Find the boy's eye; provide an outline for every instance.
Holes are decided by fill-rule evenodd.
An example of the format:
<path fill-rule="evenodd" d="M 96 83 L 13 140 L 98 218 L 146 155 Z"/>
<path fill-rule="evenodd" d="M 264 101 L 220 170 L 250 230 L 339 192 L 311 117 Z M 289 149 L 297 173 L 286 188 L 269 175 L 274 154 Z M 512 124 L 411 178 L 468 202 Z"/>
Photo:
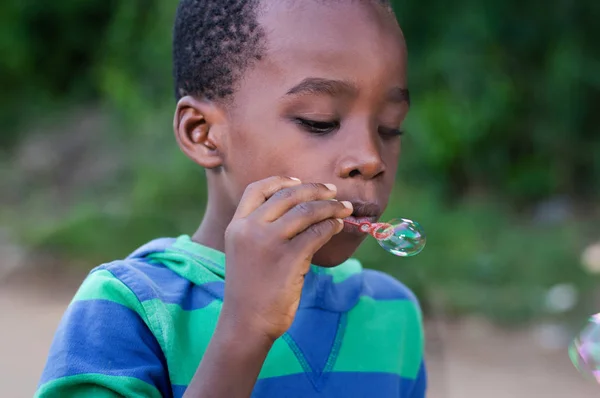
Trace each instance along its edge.
<path fill-rule="evenodd" d="M 332 132 L 340 127 L 340 122 L 338 121 L 324 122 L 326 121 L 318 121 L 301 118 L 296 118 L 295 121 L 298 124 L 305 130 L 311 133 L 318 134 L 326 134 Z M 385 139 L 389 139 L 403 135 L 404 131 L 398 128 L 379 127 L 379 134 Z"/>
<path fill-rule="evenodd" d="M 384 139 L 388 139 L 401 136 L 404 134 L 404 130 L 402 130 L 398 128 L 393 128 L 379 127 L 379 133 Z"/>
<path fill-rule="evenodd" d="M 302 128 L 311 133 L 318 134 L 326 134 L 331 132 L 339 128 L 340 124 L 338 121 L 325 122 L 321 121 L 317 121 L 300 118 L 296 118 L 295 122 L 301 126 Z"/>

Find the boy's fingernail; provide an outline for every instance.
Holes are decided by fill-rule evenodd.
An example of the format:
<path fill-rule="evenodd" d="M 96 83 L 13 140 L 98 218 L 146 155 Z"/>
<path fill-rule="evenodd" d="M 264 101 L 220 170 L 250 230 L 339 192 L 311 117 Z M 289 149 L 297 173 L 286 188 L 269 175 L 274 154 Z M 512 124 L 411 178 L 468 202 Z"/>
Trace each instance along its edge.
<path fill-rule="evenodd" d="M 301 182 L 301 180 L 297 178 L 293 177 L 288 177 L 289 179 L 299 182 Z"/>
<path fill-rule="evenodd" d="M 347 201 L 341 201 L 340 203 L 345 207 L 349 209 L 353 209 L 353 206 L 351 202 Z"/>
<path fill-rule="evenodd" d="M 333 184 L 325 184 L 323 185 L 329 189 L 329 190 L 333 191 L 337 191 L 337 187 Z"/>
<path fill-rule="evenodd" d="M 342 225 L 344 224 L 344 221 L 343 220 L 338 218 L 339 219 L 335 219 Z"/>

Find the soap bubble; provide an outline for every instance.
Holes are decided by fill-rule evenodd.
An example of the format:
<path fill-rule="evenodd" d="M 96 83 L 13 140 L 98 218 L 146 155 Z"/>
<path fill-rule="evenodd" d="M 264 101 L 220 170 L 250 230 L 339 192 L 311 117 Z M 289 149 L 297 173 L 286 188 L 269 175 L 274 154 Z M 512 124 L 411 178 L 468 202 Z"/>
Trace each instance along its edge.
<path fill-rule="evenodd" d="M 387 251 L 397 256 L 406 257 L 414 256 L 420 253 L 426 245 L 426 236 L 422 227 L 416 222 L 406 219 L 398 218 L 400 219 L 394 219 L 386 223 L 382 223 L 380 227 L 372 234 L 378 241 L 381 247 Z"/>
<path fill-rule="evenodd" d="M 596 382 L 600 383 L 600 313 L 590 317 L 588 324 L 575 340 L 571 344 L 569 348 L 569 355 L 576 368 L 585 376 L 593 378 Z"/>

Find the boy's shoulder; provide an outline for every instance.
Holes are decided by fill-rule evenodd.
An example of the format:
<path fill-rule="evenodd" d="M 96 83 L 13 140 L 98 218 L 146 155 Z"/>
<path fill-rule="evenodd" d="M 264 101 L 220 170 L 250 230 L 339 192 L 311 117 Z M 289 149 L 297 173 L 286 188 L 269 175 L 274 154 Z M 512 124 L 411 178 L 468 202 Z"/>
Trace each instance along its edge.
<path fill-rule="evenodd" d="M 331 276 L 334 284 L 342 286 L 346 285 L 347 288 L 358 288 L 361 296 L 367 296 L 379 300 L 409 300 L 414 302 L 418 301 L 413 292 L 404 284 L 396 278 L 382 271 L 372 269 L 364 268 L 361 262 L 355 258 L 351 258 L 337 267 L 332 268 L 321 271 L 326 275 Z"/>
<path fill-rule="evenodd" d="M 167 266 L 163 262 L 151 260 L 154 254 L 162 253 L 173 245 L 175 238 L 159 238 L 148 243 L 137 249 L 124 259 L 112 261 L 98 266 L 91 271 L 81 287 L 77 296 L 100 295 L 111 296 L 113 292 L 115 296 L 128 297 L 130 302 L 142 303 L 157 299 L 165 303 L 182 304 L 193 283 Z"/>
<path fill-rule="evenodd" d="M 175 239 L 171 238 L 159 238 L 148 243 L 142 246 L 123 259 L 112 261 L 101 265 L 93 269 L 89 274 L 92 275 L 99 273 L 108 273 L 137 293 L 145 295 L 150 292 L 143 292 L 148 287 L 154 285 L 162 285 L 172 283 L 176 280 L 181 279 L 171 270 L 161 263 L 149 261 L 147 257 L 152 254 L 164 251 L 174 243 Z"/>
<path fill-rule="evenodd" d="M 370 269 L 363 270 L 364 278 L 364 293 L 375 298 L 382 300 L 390 299 L 391 300 L 408 300 L 418 304 L 418 300 L 412 290 L 399 280 L 392 276 L 384 272 Z"/>
<path fill-rule="evenodd" d="M 362 264 L 356 258 L 352 258 L 337 267 L 326 269 L 313 268 L 313 273 L 309 274 L 305 283 L 305 288 L 306 302 L 310 302 L 312 290 L 309 285 L 316 286 L 316 291 L 321 293 L 315 302 L 324 309 L 343 312 L 351 309 L 361 302 L 370 301 L 379 302 L 402 301 L 409 302 L 414 307 L 418 308 L 419 304 L 415 295 L 407 286 L 392 276 L 381 271 L 363 268 Z"/>

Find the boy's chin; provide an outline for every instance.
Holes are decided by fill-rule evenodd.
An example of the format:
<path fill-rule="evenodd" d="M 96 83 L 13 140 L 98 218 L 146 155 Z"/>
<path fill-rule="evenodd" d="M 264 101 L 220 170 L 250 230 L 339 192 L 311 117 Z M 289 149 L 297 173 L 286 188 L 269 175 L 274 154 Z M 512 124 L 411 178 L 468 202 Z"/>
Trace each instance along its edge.
<path fill-rule="evenodd" d="M 364 239 L 364 237 L 358 237 L 353 236 L 349 238 L 344 236 L 346 234 L 342 233 L 335 236 L 313 256 L 312 264 L 327 268 L 335 267 L 343 263 L 353 256 L 355 252 Z"/>

